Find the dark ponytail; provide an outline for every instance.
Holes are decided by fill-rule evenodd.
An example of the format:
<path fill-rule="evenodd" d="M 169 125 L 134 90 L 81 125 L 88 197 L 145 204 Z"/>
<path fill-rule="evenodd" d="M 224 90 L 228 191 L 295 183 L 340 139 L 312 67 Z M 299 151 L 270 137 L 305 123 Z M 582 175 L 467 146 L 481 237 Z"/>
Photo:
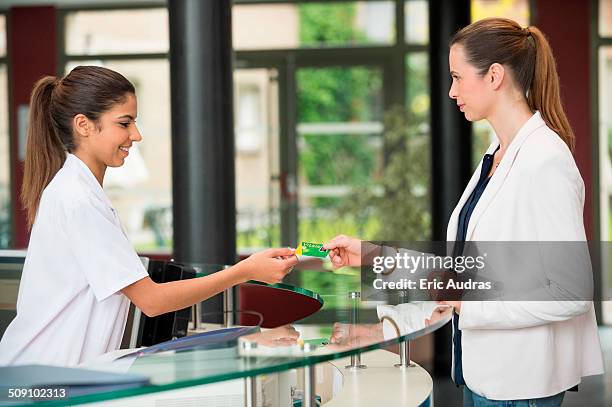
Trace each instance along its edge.
<path fill-rule="evenodd" d="M 31 96 L 24 170 L 24 176 L 21 192 L 21 200 L 26 211 L 28 227 L 31 228 L 35 218 L 42 192 L 63 165 L 67 152 L 73 152 L 77 148 L 72 121 L 77 114 L 82 114 L 91 120 L 97 122 L 101 114 L 109 110 L 116 104 L 124 101 L 129 93 L 135 94 L 134 86 L 122 75 L 106 68 L 90 66 L 80 66 L 75 68 L 63 79 L 51 76 L 42 77 L 35 85 Z"/>
<path fill-rule="evenodd" d="M 469 63 L 473 65 L 484 75 L 493 63 L 500 63 L 510 70 L 512 75 L 525 96 L 529 107 L 533 111 L 539 111 L 547 126 L 557 133 L 573 152 L 575 141 L 575 137 L 561 103 L 559 79 L 552 50 L 546 38 L 538 28 L 532 26 L 523 28 L 513 20 L 502 18 L 487 18 L 473 23 L 457 32 L 451 40 L 450 45 L 459 44 L 463 46 Z"/>
<path fill-rule="evenodd" d="M 51 104 L 53 91 L 59 81 L 57 77 L 47 76 L 37 81 L 31 96 L 28 127 L 27 132 L 27 142 L 24 173 L 21 195 L 22 201 L 27 213 L 28 228 L 32 225 L 42 191 L 61 167 L 65 159 L 65 150 L 53 126 L 49 108 Z"/>

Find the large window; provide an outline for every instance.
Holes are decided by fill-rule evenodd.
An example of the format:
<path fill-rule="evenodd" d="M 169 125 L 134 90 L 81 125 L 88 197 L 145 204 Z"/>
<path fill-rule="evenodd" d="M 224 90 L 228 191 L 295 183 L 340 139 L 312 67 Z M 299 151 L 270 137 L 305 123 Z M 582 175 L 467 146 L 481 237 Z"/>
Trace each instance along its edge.
<path fill-rule="evenodd" d="M 172 203 L 169 62 L 167 57 L 168 47 L 168 23 L 167 10 L 163 8 L 146 9 L 78 11 L 66 11 L 63 17 L 65 31 L 64 62 L 66 74 L 77 65 L 100 65 L 120 72 L 134 84 L 137 93 L 138 107 L 137 125 L 143 137 L 142 142 L 135 144 L 123 167 L 107 169 L 104 187 L 120 216 L 132 243 L 140 252 L 169 252 L 172 246 Z"/>
<path fill-rule="evenodd" d="M 280 185 L 279 181 L 280 163 L 280 139 L 278 70 L 274 67 L 234 70 L 235 175 L 236 191 L 237 246 L 240 253 L 249 252 L 256 248 L 265 247 L 276 247 L 281 244 L 280 229 Z"/>
<path fill-rule="evenodd" d="M 245 250 L 277 243 L 293 245 L 300 241 L 324 241 L 339 233 L 358 235 L 364 238 L 385 240 L 404 239 L 424 240 L 430 237 L 430 174 L 428 46 L 428 0 L 385 0 L 379 1 L 247 2 L 236 1 L 233 7 L 233 44 L 239 69 L 234 76 L 237 149 L 236 167 L 237 185 L 238 249 Z M 246 171 L 257 163 L 260 173 Z M 249 131 L 242 123 L 251 123 Z"/>
<path fill-rule="evenodd" d="M 332 0 L 305 4 L 280 3 L 270 4 L 236 4 L 233 8 L 233 33 L 234 49 L 242 50 L 285 49 L 390 45 L 396 40 L 394 27 L 395 7 L 394 1 L 372 1 L 336 2 Z M 337 35 L 321 36 L 319 28 L 321 20 L 326 20 L 325 25 Z"/>
<path fill-rule="evenodd" d="M 609 242 L 612 241 L 612 100 L 612 0 L 598 0 L 597 51 L 598 88 L 597 86 L 599 113 L 598 129 L 599 145 L 599 184 L 600 230 L 602 245 L 602 281 L 603 297 L 609 299 L 612 292 L 612 253 Z M 612 301 L 602 301 L 603 321 L 607 324 L 612 324 Z"/>
<path fill-rule="evenodd" d="M 155 9 L 114 10 L 98 11 L 76 11 L 67 14 L 65 18 L 65 52 L 69 55 L 92 55 L 166 53 L 169 49 L 168 21 L 167 10 L 163 8 Z"/>
<path fill-rule="evenodd" d="M 11 236 L 11 205 L 10 175 L 9 130 L 8 107 L 8 89 L 7 66 L 6 60 L 7 52 L 6 17 L 4 14 L 0 14 L 0 249 L 9 248 Z"/>
<path fill-rule="evenodd" d="M 383 144 L 382 73 L 380 69 L 360 66 L 342 67 L 302 68 L 297 71 L 297 139 L 298 161 L 299 232 L 300 240 L 311 240 L 324 241 L 343 230 L 348 234 L 362 235 L 375 232 L 372 228 L 377 226 L 374 218 L 356 217 L 353 213 L 363 208 L 346 208 L 347 201 L 353 201 L 353 191 L 365 194 L 380 184 L 383 160 Z M 340 216 L 348 209 L 350 216 Z"/>

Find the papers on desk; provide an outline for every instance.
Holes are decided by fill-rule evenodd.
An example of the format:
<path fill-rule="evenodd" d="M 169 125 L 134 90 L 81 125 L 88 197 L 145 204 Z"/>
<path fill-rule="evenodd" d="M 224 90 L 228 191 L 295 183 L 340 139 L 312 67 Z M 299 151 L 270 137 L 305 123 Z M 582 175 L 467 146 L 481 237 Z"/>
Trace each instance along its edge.
<path fill-rule="evenodd" d="M 134 357 L 135 356 L 139 357 L 169 351 L 181 351 L 203 349 L 214 349 L 236 345 L 238 338 L 244 335 L 251 334 L 259 331 L 259 327 L 233 327 L 214 330 L 184 337 L 164 342 L 144 348 L 142 348 L 132 353 L 125 355 L 120 358 Z"/>

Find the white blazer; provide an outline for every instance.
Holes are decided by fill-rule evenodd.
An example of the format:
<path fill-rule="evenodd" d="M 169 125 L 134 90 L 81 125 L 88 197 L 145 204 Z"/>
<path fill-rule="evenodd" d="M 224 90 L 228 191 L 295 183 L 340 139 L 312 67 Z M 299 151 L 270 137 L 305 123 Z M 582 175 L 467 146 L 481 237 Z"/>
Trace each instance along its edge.
<path fill-rule="evenodd" d="M 458 326 L 462 333 L 462 359 L 464 380 L 471 390 L 489 399 L 503 400 L 536 398 L 550 396 L 572 387 L 581 381 L 581 377 L 603 373 L 603 361 L 592 301 L 555 302 L 551 301 L 463 301 Z M 468 226 L 466 240 L 480 241 L 586 241 L 583 220 L 584 184 L 569 149 L 559 136 L 546 125 L 538 111 L 523 126 L 513 140 L 472 213 Z M 450 218 L 447 231 L 447 240 L 455 241 L 459 213 L 478 182 L 482 160 L 468 184 Z M 500 144 L 496 140 L 486 151 L 491 155 Z"/>

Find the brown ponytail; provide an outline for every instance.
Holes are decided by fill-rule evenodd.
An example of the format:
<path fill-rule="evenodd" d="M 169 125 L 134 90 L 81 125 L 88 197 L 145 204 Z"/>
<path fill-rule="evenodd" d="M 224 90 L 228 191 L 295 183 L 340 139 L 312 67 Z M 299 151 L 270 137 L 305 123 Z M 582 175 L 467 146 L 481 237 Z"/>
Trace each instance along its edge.
<path fill-rule="evenodd" d="M 542 32 L 536 27 L 527 27 L 535 43 L 536 54 L 535 59 L 535 70 L 532 82 L 527 95 L 527 100 L 528 104 L 531 109 L 540 111 L 543 119 L 550 128 L 558 134 L 573 152 L 575 145 L 575 137 L 573 131 L 564 111 L 561 101 L 559 78 L 557 73 L 556 64 L 550 45 Z"/>
<path fill-rule="evenodd" d="M 464 48 L 469 63 L 473 64 L 483 76 L 493 63 L 499 63 L 509 68 L 516 82 L 526 96 L 526 101 L 532 111 L 539 111 L 547 126 L 557 133 L 573 152 L 575 137 L 561 103 L 559 79 L 553 54 L 550 45 L 540 30 L 534 26 L 523 28 L 513 20 L 502 18 L 487 18 L 473 23 L 457 32 L 451 40 L 450 45 L 461 44 Z"/>
<path fill-rule="evenodd" d="M 73 131 L 72 119 L 78 114 L 82 114 L 94 121 L 98 121 L 101 114 L 109 110 L 117 103 L 123 102 L 129 93 L 135 94 L 134 86 L 122 75 L 106 68 L 90 66 L 78 66 L 62 79 L 51 76 L 42 77 L 35 85 L 31 96 L 24 169 L 24 176 L 21 192 L 21 200 L 26 211 L 28 228 L 32 227 L 43 191 L 63 165 L 67 152 L 74 152 L 77 146 Z"/>

